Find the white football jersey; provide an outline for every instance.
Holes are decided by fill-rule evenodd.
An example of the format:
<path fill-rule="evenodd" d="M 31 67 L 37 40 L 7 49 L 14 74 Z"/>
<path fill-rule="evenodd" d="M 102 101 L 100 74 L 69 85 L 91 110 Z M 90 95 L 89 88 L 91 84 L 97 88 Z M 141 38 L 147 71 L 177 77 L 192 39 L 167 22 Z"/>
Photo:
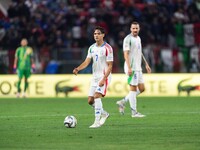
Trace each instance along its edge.
<path fill-rule="evenodd" d="M 100 47 L 96 46 L 96 43 L 95 43 L 89 47 L 87 56 L 88 58 L 92 58 L 93 60 L 93 67 L 92 65 L 93 71 L 93 75 L 94 79 L 100 80 L 98 79 L 100 79 L 104 76 L 105 72 L 106 71 L 108 67 L 107 62 L 112 61 L 113 61 L 113 50 L 112 48 L 108 43 L 104 42 L 105 43 L 101 46 Z M 110 73 L 109 77 L 111 75 Z"/>
<path fill-rule="evenodd" d="M 129 59 L 131 67 L 133 71 L 141 71 L 142 69 L 141 65 L 142 61 L 142 49 L 141 40 L 139 36 L 135 37 L 131 34 L 127 35 L 124 39 L 123 44 L 123 51 L 129 51 Z M 124 68 L 125 73 L 129 72 L 128 71 L 128 68 L 126 63 L 125 61 Z"/>

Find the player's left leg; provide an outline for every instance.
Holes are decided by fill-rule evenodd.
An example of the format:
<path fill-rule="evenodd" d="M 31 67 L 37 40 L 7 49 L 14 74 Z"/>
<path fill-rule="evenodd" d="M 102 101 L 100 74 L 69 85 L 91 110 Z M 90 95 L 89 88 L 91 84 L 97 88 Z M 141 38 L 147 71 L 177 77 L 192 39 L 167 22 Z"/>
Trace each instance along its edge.
<path fill-rule="evenodd" d="M 144 83 L 139 83 L 138 86 L 137 95 L 138 95 L 144 92 L 145 90 Z"/>
<path fill-rule="evenodd" d="M 106 94 L 108 87 L 109 84 L 111 80 L 111 77 L 108 77 L 105 83 L 102 87 L 98 87 L 96 91 L 96 92 L 100 92 L 102 97 L 104 97 Z M 102 106 L 101 112 L 100 125 L 103 125 L 109 116 L 110 116 L 108 112 L 104 110 L 103 105 Z"/>
<path fill-rule="evenodd" d="M 29 78 L 31 74 L 31 70 L 25 70 L 24 73 L 25 78 L 24 79 L 24 88 L 23 95 L 24 99 L 26 96 L 26 92 L 28 88 L 29 84 L 28 79 Z"/>
<path fill-rule="evenodd" d="M 129 95 L 126 96 L 122 99 L 117 101 L 116 103 L 118 107 L 119 113 L 122 115 L 124 115 L 125 111 L 125 105 L 127 101 L 128 103 L 129 99 Z"/>
<path fill-rule="evenodd" d="M 26 92 L 29 85 L 28 80 L 26 77 L 24 80 L 24 86 L 23 97 L 26 98 Z"/>
<path fill-rule="evenodd" d="M 17 69 L 18 81 L 16 85 L 17 89 L 16 97 L 19 98 L 20 97 L 21 89 L 21 82 L 24 75 L 24 71 L 23 70 Z"/>

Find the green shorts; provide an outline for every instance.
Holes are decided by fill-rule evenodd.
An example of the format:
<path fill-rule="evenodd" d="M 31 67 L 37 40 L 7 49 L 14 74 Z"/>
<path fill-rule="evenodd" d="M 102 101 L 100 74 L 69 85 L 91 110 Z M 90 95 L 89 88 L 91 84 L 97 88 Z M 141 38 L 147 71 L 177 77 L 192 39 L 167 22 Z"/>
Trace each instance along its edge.
<path fill-rule="evenodd" d="M 29 69 L 17 69 L 17 73 L 19 78 L 24 78 L 22 77 L 29 78 L 31 74 L 31 70 Z"/>

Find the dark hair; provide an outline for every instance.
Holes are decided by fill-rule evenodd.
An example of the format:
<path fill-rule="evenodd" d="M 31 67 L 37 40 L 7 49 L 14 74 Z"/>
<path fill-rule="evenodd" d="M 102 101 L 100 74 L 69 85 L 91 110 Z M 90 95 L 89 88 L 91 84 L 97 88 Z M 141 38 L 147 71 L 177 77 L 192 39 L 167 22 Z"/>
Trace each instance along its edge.
<path fill-rule="evenodd" d="M 135 21 L 134 21 L 130 24 L 133 25 L 131 24 L 139 25 L 139 23 Z"/>
<path fill-rule="evenodd" d="M 105 29 L 103 27 L 97 26 L 96 26 L 94 30 L 95 31 L 96 30 L 100 30 L 102 34 L 105 34 Z"/>

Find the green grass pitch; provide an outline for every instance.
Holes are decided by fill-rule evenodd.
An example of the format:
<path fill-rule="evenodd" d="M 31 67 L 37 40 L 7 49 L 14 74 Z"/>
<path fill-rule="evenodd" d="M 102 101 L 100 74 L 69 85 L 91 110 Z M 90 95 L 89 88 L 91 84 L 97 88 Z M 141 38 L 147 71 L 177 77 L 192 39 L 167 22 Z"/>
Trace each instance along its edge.
<path fill-rule="evenodd" d="M 18 99 L 14 98 L 0 99 L 0 150 L 7 150 L 13 149 L 26 150 L 34 149 L 43 150 L 48 149 L 57 150 L 62 150 L 66 149 L 73 150 L 128 150 L 132 149 L 139 150 L 200 150 L 200 101 L 199 97 L 138 97 L 138 110 L 147 116 L 144 118 L 131 118 L 129 104 L 126 104 L 125 115 L 120 115 L 115 102 L 120 98 L 104 98 L 103 101 L 104 108 L 110 113 L 110 116 L 106 122 L 101 128 L 93 129 L 89 129 L 89 126 L 94 122 L 94 115 L 93 110 L 87 103 L 87 97 L 83 98 L 36 98 Z M 76 128 L 66 128 L 63 124 L 64 118 L 68 115 L 73 115 L 77 118 L 78 123 Z"/>

